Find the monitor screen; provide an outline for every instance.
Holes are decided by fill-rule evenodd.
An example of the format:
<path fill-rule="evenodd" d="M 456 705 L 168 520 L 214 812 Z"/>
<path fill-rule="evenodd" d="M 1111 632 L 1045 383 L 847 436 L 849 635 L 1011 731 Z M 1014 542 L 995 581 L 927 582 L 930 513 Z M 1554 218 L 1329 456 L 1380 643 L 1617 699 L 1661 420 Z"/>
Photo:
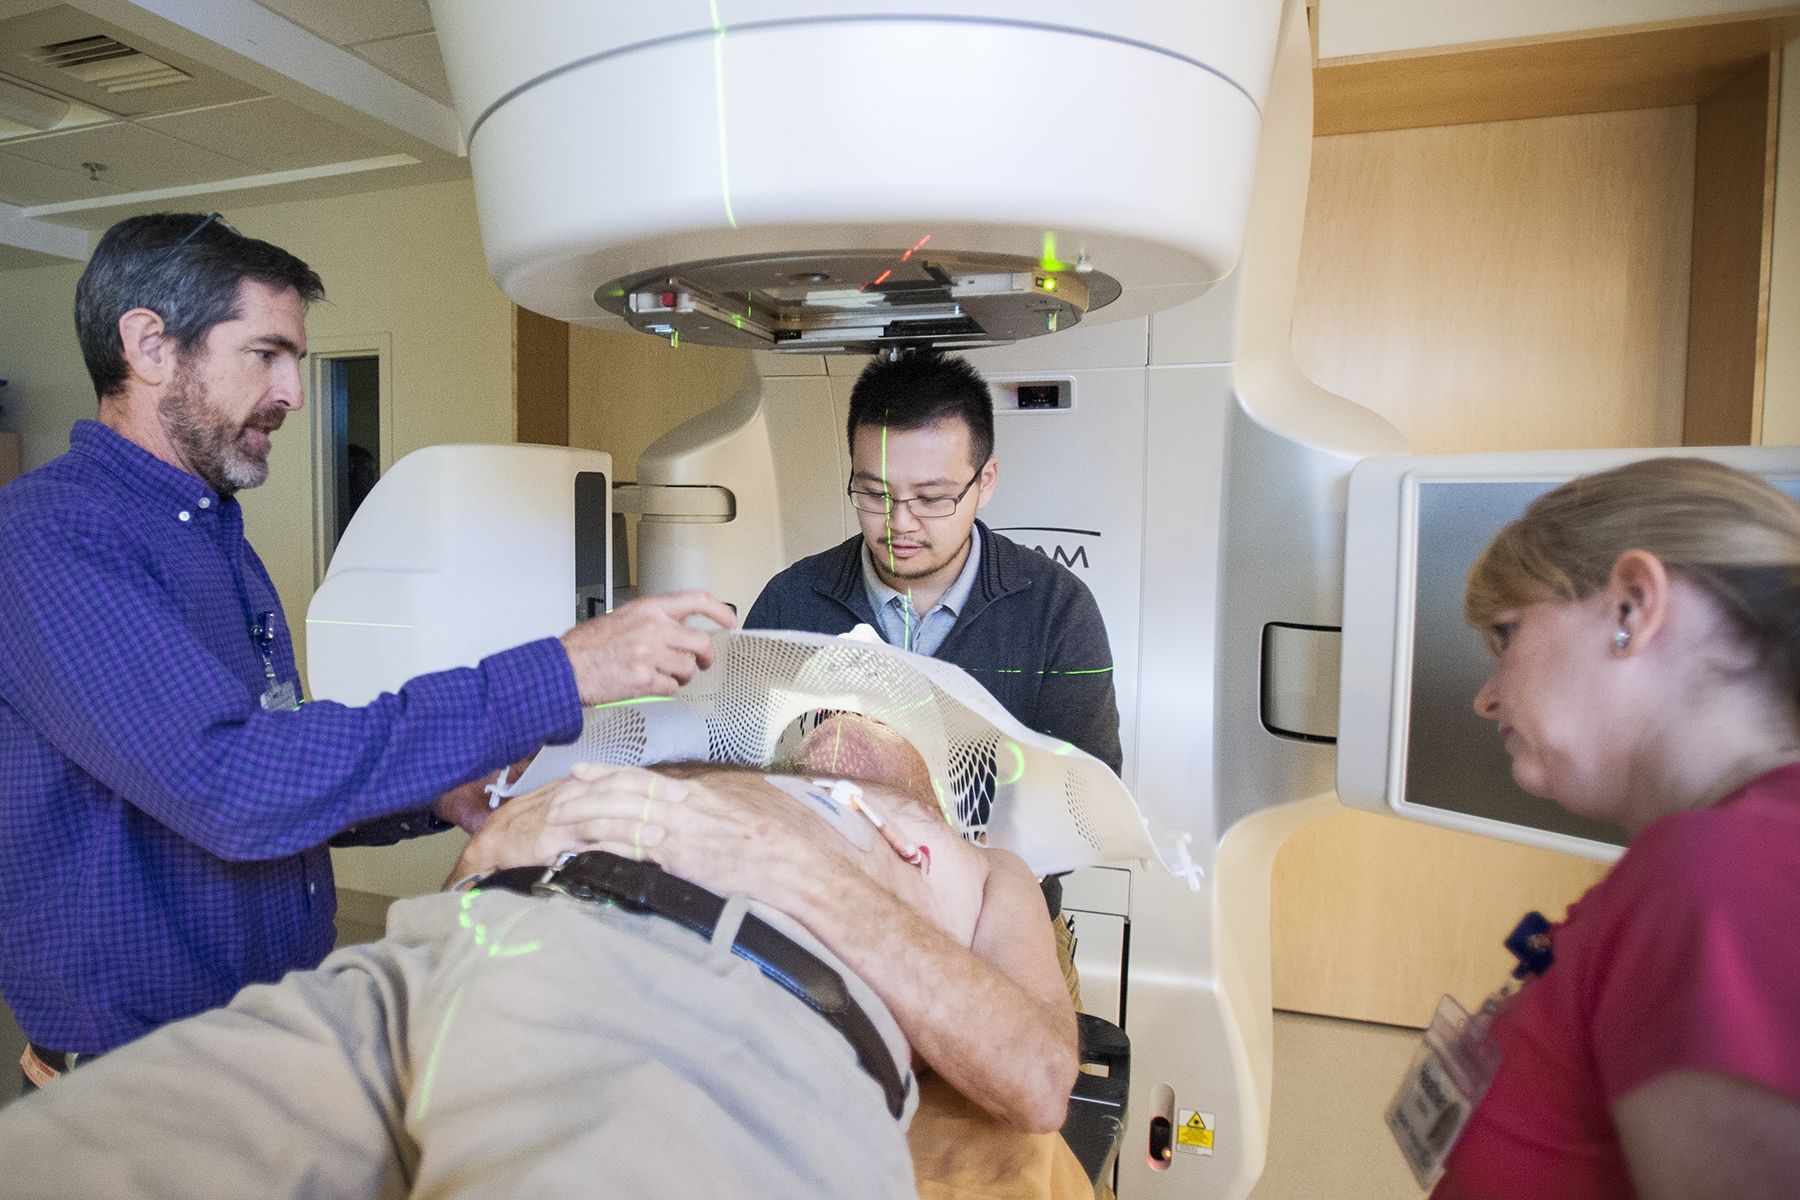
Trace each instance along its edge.
<path fill-rule="evenodd" d="M 1493 723 L 1475 714 L 1472 700 L 1491 669 L 1491 656 L 1479 635 L 1463 621 L 1464 581 L 1473 562 L 1495 533 L 1541 495 L 1569 478 L 1656 453 L 1696 453 L 1757 472 L 1800 501 L 1800 446 L 1652 451 L 1595 451 L 1366 459 L 1352 473 L 1347 520 L 1343 649 L 1338 750 L 1338 790 L 1345 804 L 1596 857 L 1610 857 L 1625 840 L 1620 827 L 1576 816 L 1517 787 Z"/>

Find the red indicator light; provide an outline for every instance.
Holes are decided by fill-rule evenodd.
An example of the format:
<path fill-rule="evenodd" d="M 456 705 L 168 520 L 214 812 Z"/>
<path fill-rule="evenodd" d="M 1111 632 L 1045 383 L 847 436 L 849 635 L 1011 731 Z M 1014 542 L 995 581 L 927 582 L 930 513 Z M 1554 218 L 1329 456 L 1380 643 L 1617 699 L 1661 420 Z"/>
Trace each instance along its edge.
<path fill-rule="evenodd" d="M 671 308 L 675 305 L 676 295 L 673 291 L 666 291 L 661 293 L 660 298 L 661 306 Z"/>

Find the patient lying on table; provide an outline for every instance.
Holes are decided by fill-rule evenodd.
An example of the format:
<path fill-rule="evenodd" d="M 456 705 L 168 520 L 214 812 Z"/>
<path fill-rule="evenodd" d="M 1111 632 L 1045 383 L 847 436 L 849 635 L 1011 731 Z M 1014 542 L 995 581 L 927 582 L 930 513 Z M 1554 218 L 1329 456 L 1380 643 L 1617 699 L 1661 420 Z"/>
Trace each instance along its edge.
<path fill-rule="evenodd" d="M 1014 855 L 965 843 L 939 817 L 924 762 L 898 734 L 866 719 L 838 715 L 811 732 L 784 773 L 700 764 L 646 769 L 593 766 L 504 806 L 467 848 L 462 866 L 491 874 L 471 888 L 396 903 L 383 941 L 336 952 L 317 969 L 243 991 L 230 1006 L 162 1029 L 0 1112 L 0 1167 L 12 1196 L 495 1196 L 562 1194 L 877 1197 L 916 1195 L 904 1129 L 916 1103 L 913 1055 L 965 1096 L 1016 1129 L 1059 1129 L 1076 1069 L 1075 1027 L 1035 878 Z M 587 849 L 555 873 L 505 867 L 550 861 L 565 849 Z"/>

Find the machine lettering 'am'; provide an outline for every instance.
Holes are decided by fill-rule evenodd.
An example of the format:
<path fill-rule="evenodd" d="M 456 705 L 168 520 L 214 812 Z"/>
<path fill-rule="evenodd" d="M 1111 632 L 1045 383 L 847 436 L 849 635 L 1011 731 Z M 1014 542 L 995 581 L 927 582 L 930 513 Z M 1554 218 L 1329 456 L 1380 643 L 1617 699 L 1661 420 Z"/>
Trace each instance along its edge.
<path fill-rule="evenodd" d="M 1029 535 L 1063 535 L 1049 539 L 1021 537 L 1014 539 L 1065 567 L 1091 569 L 1087 545 L 1079 541 L 1068 542 L 1065 538 L 1089 538 L 1098 539 L 1103 536 L 1100 531 L 1067 527 L 1044 527 L 1019 526 L 1015 527 L 996 527 L 995 532 Z"/>

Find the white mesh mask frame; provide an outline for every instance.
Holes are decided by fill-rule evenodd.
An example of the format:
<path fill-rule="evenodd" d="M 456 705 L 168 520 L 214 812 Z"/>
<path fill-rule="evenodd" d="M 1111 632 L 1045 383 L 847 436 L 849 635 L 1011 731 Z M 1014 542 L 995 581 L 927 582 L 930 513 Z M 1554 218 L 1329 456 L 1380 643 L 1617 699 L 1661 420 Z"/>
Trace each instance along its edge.
<path fill-rule="evenodd" d="M 1048 874 L 1107 862 L 1158 857 L 1146 822 L 1124 785 L 1105 764 L 1069 744 L 1026 729 L 971 677 L 954 665 L 875 641 L 807 633 L 757 631 L 714 634 L 714 664 L 668 698 L 654 697 L 591 707 L 576 742 L 545 748 L 518 779 L 497 789 L 501 796 L 518 795 L 563 777 L 577 761 L 643 766 L 688 759 L 766 767 L 779 756 L 778 742 L 797 720 L 821 709 L 862 713 L 898 731 L 924 759 L 947 820 L 964 835 L 1017 854 L 1038 874 Z"/>

